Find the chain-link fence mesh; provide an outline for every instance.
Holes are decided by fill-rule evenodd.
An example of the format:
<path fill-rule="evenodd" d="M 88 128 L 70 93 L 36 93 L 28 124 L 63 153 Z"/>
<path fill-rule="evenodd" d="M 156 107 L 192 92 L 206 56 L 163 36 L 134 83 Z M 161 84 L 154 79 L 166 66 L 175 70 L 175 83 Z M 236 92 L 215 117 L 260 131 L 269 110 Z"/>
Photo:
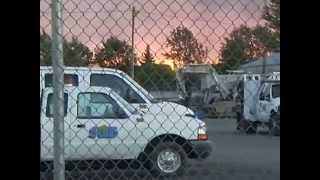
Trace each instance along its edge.
<path fill-rule="evenodd" d="M 210 176 L 210 168 L 203 166 L 203 161 L 213 161 L 215 143 L 206 124 L 214 119 L 229 118 L 236 119 L 233 131 L 250 134 L 257 133 L 259 127 L 265 127 L 273 135 L 280 135 L 280 74 L 279 70 L 280 34 L 280 0 L 140 0 L 52 0 L 40 0 L 40 65 L 41 129 L 41 179 L 52 179 L 53 174 L 64 172 L 66 179 L 123 179 L 194 178 L 198 176 Z M 54 2 L 62 7 L 61 20 L 54 6 Z M 56 28 L 54 19 L 61 23 L 61 29 Z M 52 171 L 61 168 L 67 171 Z M 63 59 L 63 64 L 55 62 Z M 57 87 L 60 82 L 60 95 Z M 60 141 L 56 138 L 60 134 Z"/>

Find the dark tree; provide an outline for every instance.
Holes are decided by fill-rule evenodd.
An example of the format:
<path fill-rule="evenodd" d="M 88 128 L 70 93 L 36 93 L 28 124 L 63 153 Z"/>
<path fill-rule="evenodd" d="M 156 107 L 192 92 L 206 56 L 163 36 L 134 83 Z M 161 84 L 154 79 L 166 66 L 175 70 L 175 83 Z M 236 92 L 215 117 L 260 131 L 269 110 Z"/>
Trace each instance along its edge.
<path fill-rule="evenodd" d="M 145 88 L 148 90 L 152 91 L 165 90 L 175 90 L 176 86 L 175 70 L 174 72 L 169 66 L 170 65 L 149 63 L 150 64 L 145 64 L 142 66 L 137 66 L 136 69 L 135 74 L 135 78 L 139 84 L 140 84 Z"/>
<path fill-rule="evenodd" d="M 272 39 L 276 39 L 275 40 L 277 43 L 277 47 L 275 51 L 280 51 L 280 0 L 270 0 L 270 3 L 264 7 L 264 11 L 262 17 L 263 19 L 267 21 L 266 25 L 272 32 Z"/>
<path fill-rule="evenodd" d="M 96 61 L 101 67 L 118 68 L 122 70 L 126 71 L 129 69 L 130 63 L 131 58 L 132 48 L 126 41 L 122 41 L 115 37 L 111 37 L 104 42 L 102 42 L 102 47 L 96 49 L 95 63 Z M 135 62 L 137 59 L 135 54 L 135 56 Z"/>
<path fill-rule="evenodd" d="M 63 41 L 64 66 L 87 66 L 92 57 L 92 53 L 89 48 L 80 42 L 76 37 L 72 37 L 71 43 L 65 39 Z M 43 30 L 40 34 L 40 65 L 43 66 L 50 66 L 52 65 L 51 54 L 51 37 L 44 31 Z"/>
<path fill-rule="evenodd" d="M 270 0 L 270 3 L 264 7 L 264 11 L 262 17 L 266 22 L 265 26 L 257 26 L 252 28 L 242 25 L 240 28 L 236 29 L 226 38 L 220 51 L 220 61 L 224 67 L 219 66 L 220 70 L 235 69 L 239 68 L 240 65 L 248 60 L 266 56 L 270 52 L 280 52 L 280 0 Z"/>
<path fill-rule="evenodd" d="M 280 34 L 280 0 L 270 0 L 270 3 L 264 7 L 264 11 L 262 17 L 262 18 L 267 21 L 267 26 L 271 29 Z"/>
<path fill-rule="evenodd" d="M 143 54 L 141 59 L 140 62 L 142 65 L 146 64 L 150 64 L 155 62 L 155 60 L 153 56 L 150 51 L 150 47 L 148 44 L 147 46 L 144 53 Z"/>
<path fill-rule="evenodd" d="M 69 42 L 65 40 L 64 41 L 64 62 L 65 66 L 72 66 L 76 67 L 83 66 L 88 66 L 89 63 L 92 58 L 93 54 L 90 49 L 79 41 L 76 37 L 72 37 L 72 40 Z"/>
<path fill-rule="evenodd" d="M 51 37 L 44 31 L 43 30 L 40 34 L 40 65 L 42 66 L 46 66 L 51 65 Z"/>
<path fill-rule="evenodd" d="M 167 42 L 166 47 L 170 48 L 169 52 L 164 54 L 167 58 L 173 59 L 175 67 L 180 67 L 184 65 L 182 64 L 197 63 L 203 63 L 206 59 L 208 54 L 208 50 L 200 43 L 196 39 L 191 31 L 185 27 L 181 26 L 179 26 L 171 32 L 170 36 L 167 38 Z"/>

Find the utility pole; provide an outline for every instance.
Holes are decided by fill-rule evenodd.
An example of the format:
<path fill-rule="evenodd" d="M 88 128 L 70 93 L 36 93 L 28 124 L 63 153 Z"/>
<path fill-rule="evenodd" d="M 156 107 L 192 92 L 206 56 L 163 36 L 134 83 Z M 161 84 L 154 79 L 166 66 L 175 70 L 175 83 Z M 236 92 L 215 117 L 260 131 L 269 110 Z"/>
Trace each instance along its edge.
<path fill-rule="evenodd" d="M 132 43 L 131 41 L 132 47 L 132 52 L 131 56 L 132 54 L 131 61 L 131 76 L 134 80 L 134 67 L 135 63 L 134 48 L 135 50 L 134 44 L 134 40 L 135 24 L 135 18 L 138 14 L 140 12 L 136 10 L 134 6 L 132 6 L 132 24 L 131 22 L 132 28 L 132 38 L 131 36 Z"/>
<path fill-rule="evenodd" d="M 263 56 L 262 72 L 262 74 L 265 79 L 266 75 L 265 77 L 266 71 L 266 56 L 268 56 L 268 50 L 266 50 Z M 267 7 L 267 3 L 265 1 L 264 3 L 264 7 Z"/>

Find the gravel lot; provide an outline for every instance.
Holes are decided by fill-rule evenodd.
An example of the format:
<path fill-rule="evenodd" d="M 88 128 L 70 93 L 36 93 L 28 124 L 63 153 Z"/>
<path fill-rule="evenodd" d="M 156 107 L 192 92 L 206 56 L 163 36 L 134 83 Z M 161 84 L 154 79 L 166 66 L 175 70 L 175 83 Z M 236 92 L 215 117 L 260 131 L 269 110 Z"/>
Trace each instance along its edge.
<path fill-rule="evenodd" d="M 206 122 L 208 126 L 209 134 L 209 138 L 214 142 L 215 150 L 212 156 L 202 162 L 202 166 L 211 173 L 207 176 L 203 176 L 203 179 L 233 180 L 251 180 L 275 180 L 280 179 L 280 137 L 276 137 L 269 135 L 266 129 L 262 129 L 255 135 L 251 135 L 241 134 L 235 131 L 235 120 L 231 119 L 207 119 Z M 200 167 L 200 164 L 195 166 Z"/>

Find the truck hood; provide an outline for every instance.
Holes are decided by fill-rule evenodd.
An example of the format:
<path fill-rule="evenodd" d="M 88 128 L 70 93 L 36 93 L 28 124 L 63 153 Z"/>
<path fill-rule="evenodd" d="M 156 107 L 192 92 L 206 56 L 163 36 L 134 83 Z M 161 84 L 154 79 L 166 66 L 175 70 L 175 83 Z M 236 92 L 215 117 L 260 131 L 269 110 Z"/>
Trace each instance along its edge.
<path fill-rule="evenodd" d="M 177 103 L 164 101 L 162 102 L 160 102 L 149 104 L 146 105 L 146 108 L 143 108 L 139 107 L 139 104 L 134 104 L 135 107 L 145 113 L 147 112 L 155 115 L 160 113 L 163 114 L 163 113 L 169 115 L 169 116 L 173 115 L 180 116 L 185 116 L 187 115 L 191 117 L 196 115 L 195 114 L 191 109 Z"/>
<path fill-rule="evenodd" d="M 148 109 L 147 111 L 152 114 L 164 113 L 170 115 L 184 116 L 188 115 L 191 116 L 195 116 L 195 114 L 191 109 L 179 104 L 172 102 L 168 102 L 164 101 L 164 102 L 153 103 L 153 104 L 148 105 Z"/>
<path fill-rule="evenodd" d="M 194 112 L 190 109 L 182 105 L 172 102 L 159 102 L 157 103 L 149 104 L 147 109 L 144 110 L 143 116 L 147 123 L 149 127 L 153 127 L 153 129 L 157 129 L 157 133 L 165 133 L 170 131 L 170 133 L 182 135 L 184 137 L 192 139 L 196 139 L 197 132 L 199 127 L 205 126 L 205 123 L 196 117 Z M 189 135 L 192 134 L 192 136 Z"/>

